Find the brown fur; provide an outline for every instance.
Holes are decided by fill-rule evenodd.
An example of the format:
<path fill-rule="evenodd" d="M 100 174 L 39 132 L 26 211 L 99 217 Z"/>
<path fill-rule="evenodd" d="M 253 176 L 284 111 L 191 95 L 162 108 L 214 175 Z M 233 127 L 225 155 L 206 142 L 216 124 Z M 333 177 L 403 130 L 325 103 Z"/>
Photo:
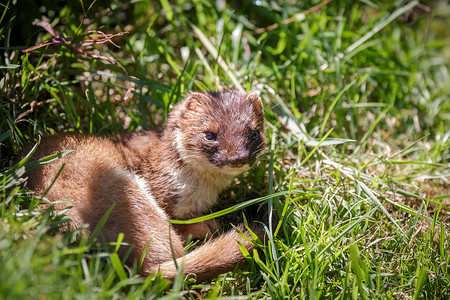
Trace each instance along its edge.
<path fill-rule="evenodd" d="M 65 150 L 76 150 L 55 162 L 29 172 L 28 187 L 42 194 L 50 185 L 58 171 L 64 165 L 64 169 L 46 196 L 52 202 L 65 199 L 73 199 L 71 203 L 55 204 L 57 210 L 72 206 L 67 213 L 73 220 L 75 226 L 89 224 L 89 230 L 93 229 L 111 205 L 115 205 L 103 229 L 103 234 L 107 242 L 116 241 L 119 232 L 125 234 L 124 241 L 134 246 L 130 259 L 140 259 L 148 242 L 148 248 L 141 271 L 144 275 L 161 270 L 165 278 L 173 280 L 177 272 L 171 251 L 177 258 L 177 265 L 184 265 L 184 274 L 194 273 L 200 281 L 230 270 L 243 258 L 237 242 L 241 242 L 248 251 L 254 247 L 233 231 L 223 235 L 188 254 L 183 257 L 183 242 L 186 237 L 202 238 L 214 232 L 214 223 L 210 221 L 196 224 L 171 226 L 167 219 L 188 219 L 205 213 L 215 202 L 219 193 L 233 177 L 250 168 L 263 148 L 265 142 L 263 134 L 263 111 L 260 99 L 255 93 L 224 92 L 220 93 L 191 93 L 173 109 L 161 133 L 150 131 L 142 131 L 109 139 L 85 135 L 67 134 L 44 138 L 32 158 L 36 159 Z M 23 156 L 29 148 L 22 151 Z"/>

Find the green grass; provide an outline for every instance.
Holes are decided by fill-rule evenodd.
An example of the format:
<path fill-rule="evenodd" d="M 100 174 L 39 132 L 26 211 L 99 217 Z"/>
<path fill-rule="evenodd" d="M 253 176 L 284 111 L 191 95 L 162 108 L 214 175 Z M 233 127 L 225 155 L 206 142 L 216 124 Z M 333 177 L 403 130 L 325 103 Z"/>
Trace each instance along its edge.
<path fill-rule="evenodd" d="M 332 1 L 319 8 L 319 1 L 278 2 L 260 1 L 103 1 L 91 2 L 74 1 L 64 5 L 44 0 L 39 3 L 0 4 L 0 173 L 0 299 L 39 298 L 136 298 L 227 297 L 290 299 L 297 298 L 425 299 L 444 298 L 450 294 L 450 202 L 449 175 L 450 97 L 448 19 L 450 7 L 445 1 L 429 1 L 424 4 L 413 1 Z M 220 90 L 228 87 L 245 90 L 259 90 L 265 106 L 268 148 L 256 167 L 236 180 L 222 196 L 218 210 L 261 197 L 258 201 L 269 216 L 266 244 L 246 268 L 232 272 L 205 283 L 184 282 L 181 277 L 172 287 L 157 274 L 145 278 L 137 276 L 137 266 L 121 266 L 114 245 L 104 245 L 86 237 L 79 238 L 79 232 L 57 232 L 66 217 L 38 207 L 41 198 L 24 189 L 26 164 L 13 162 L 14 154 L 25 144 L 41 136 L 70 131 L 103 135 L 149 128 L 163 123 L 172 104 L 180 101 L 188 90 Z M 46 15 L 57 36 L 71 39 L 66 46 L 58 43 L 25 53 L 20 51 L 48 40 L 53 36 L 32 21 Z M 119 48 L 108 41 L 91 46 L 82 44 L 93 30 L 113 35 L 129 32 L 112 40 Z M 242 222 L 242 212 L 234 206 L 226 217 L 235 223 Z"/>

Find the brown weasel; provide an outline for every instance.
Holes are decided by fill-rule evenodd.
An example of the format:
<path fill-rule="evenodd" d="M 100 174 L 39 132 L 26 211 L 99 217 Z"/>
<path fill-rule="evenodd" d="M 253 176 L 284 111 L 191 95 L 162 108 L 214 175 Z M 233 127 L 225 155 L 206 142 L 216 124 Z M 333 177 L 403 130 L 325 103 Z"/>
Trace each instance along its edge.
<path fill-rule="evenodd" d="M 92 231 L 108 209 L 115 205 L 102 231 L 107 242 L 115 242 L 119 233 L 125 233 L 124 241 L 134 246 L 130 256 L 135 260 L 141 257 L 147 244 L 149 245 L 141 270 L 143 276 L 160 270 L 166 279 L 173 280 L 177 271 L 173 256 L 177 257 L 176 266 L 184 265 L 183 274 L 196 274 L 198 282 L 233 269 L 244 257 L 239 248 L 237 240 L 249 251 L 254 247 L 235 231 L 228 232 L 183 256 L 183 241 L 188 234 L 201 239 L 211 232 L 211 222 L 172 226 L 168 219 L 188 219 L 205 213 L 216 201 L 218 195 L 233 177 L 249 169 L 264 148 L 265 140 L 263 133 L 264 115 L 261 100 L 255 92 L 245 93 L 231 91 L 227 92 L 192 93 L 174 107 L 161 131 L 139 131 L 129 135 L 107 138 L 76 134 L 55 135 L 43 139 L 32 158 L 38 159 L 48 155 L 70 149 L 75 151 L 59 160 L 29 172 L 27 186 L 42 195 L 49 186 L 64 163 L 64 168 L 45 197 L 51 201 L 73 198 L 73 202 L 54 204 L 57 210 L 72 206 L 67 212 L 77 227 L 87 223 Z"/>

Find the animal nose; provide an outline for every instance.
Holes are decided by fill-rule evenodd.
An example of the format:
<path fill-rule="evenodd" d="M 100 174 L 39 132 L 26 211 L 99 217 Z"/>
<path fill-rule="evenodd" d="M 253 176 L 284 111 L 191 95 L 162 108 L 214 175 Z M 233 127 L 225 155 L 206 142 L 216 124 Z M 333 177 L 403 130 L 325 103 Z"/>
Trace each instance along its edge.
<path fill-rule="evenodd" d="M 241 167 L 245 164 L 247 163 L 247 156 L 233 156 L 228 159 L 229 165 L 231 165 L 233 167 Z"/>

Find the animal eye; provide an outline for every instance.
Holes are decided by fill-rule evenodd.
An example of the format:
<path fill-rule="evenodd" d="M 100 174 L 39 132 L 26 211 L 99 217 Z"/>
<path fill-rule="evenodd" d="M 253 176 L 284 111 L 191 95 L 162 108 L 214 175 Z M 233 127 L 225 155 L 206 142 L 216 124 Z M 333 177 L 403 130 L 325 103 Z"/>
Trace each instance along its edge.
<path fill-rule="evenodd" d="M 204 135 L 205 133 L 205 138 L 210 141 L 215 141 L 216 139 L 216 135 L 214 133 L 210 132 L 205 132 Z"/>
<path fill-rule="evenodd" d="M 255 140 L 259 139 L 259 132 L 255 130 L 253 131 L 252 131 L 249 137 L 251 141 L 257 141 Z"/>

